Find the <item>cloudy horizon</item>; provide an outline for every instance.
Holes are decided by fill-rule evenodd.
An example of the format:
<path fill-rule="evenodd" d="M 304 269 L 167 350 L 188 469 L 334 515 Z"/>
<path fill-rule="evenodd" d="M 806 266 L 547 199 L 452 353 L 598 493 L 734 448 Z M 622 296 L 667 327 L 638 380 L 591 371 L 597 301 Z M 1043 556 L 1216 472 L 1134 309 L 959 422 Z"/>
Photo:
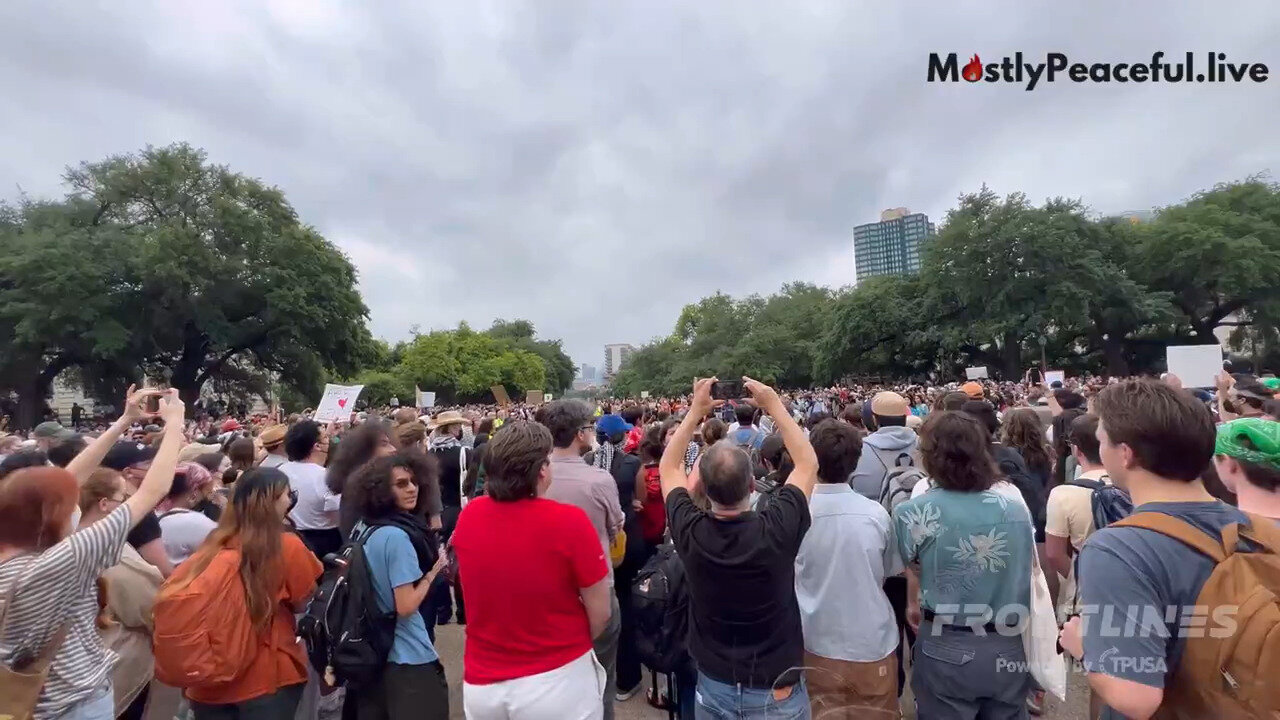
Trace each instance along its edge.
<path fill-rule="evenodd" d="M 0 199 L 61 196 L 64 166 L 184 140 L 207 151 L 211 160 L 281 188 L 301 216 L 349 255 L 358 269 L 374 335 L 392 341 L 464 321 L 484 329 L 496 318 L 529 319 L 543 338 L 560 338 L 576 363 L 601 367 L 605 343 L 643 344 L 670 331 L 682 306 L 720 290 L 736 296 L 773 292 L 795 279 L 836 287 L 853 283 L 852 228 L 902 205 L 940 222 L 958 195 L 987 185 L 1000 194 L 1079 197 L 1098 213 L 1146 212 L 1212 186 L 1280 167 L 1280 139 L 1270 126 L 1280 108 L 1280 3 L 1085 2 L 1033 8 L 1022 2 L 885 3 L 589 2 L 375 3 L 305 0 L 85 4 L 11 0 L 0 5 L 0 84 L 9 103 L 0 118 Z M 1030 59 L 1058 51 L 1082 62 L 1146 62 L 1159 50 L 1174 62 L 1184 53 L 1226 52 L 1230 62 L 1267 63 L 1273 76 L 1263 84 L 1042 84 L 1030 93 L 1017 84 L 926 83 L 928 53 L 980 54 L 987 63 L 1019 51 Z"/>

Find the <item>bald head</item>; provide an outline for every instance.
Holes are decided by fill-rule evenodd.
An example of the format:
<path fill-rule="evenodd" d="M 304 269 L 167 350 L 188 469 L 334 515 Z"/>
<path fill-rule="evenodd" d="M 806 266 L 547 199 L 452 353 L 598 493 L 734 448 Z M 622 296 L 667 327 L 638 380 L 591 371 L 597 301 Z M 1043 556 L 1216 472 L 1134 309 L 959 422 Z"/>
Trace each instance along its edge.
<path fill-rule="evenodd" d="M 725 507 L 736 506 L 749 497 L 753 482 L 753 476 L 750 458 L 743 450 L 729 440 L 721 440 L 713 445 L 703 454 L 699 467 L 700 478 L 708 497 L 713 503 Z"/>

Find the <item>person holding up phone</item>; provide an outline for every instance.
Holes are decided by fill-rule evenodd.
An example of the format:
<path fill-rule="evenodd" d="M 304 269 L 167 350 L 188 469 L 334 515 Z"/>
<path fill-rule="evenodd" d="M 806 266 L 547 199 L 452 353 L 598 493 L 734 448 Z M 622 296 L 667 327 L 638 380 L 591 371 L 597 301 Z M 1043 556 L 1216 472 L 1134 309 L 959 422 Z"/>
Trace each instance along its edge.
<path fill-rule="evenodd" d="M 45 466 L 19 469 L 0 482 L 0 597 L 7 598 L 0 610 L 0 664 L 26 672 L 31 680 L 7 685 L 0 695 L 0 717 L 113 717 L 115 708 L 110 673 L 117 659 L 104 648 L 95 622 L 99 613 L 95 584 L 102 573 L 119 562 L 128 531 L 169 493 L 181 447 L 184 406 L 175 391 L 167 391 L 160 409 L 167 426 L 157 454 L 134 492 L 110 500 L 114 506 L 106 515 L 80 530 L 80 488 L 116 439 L 137 418 L 146 416 L 144 401 L 161 393 L 157 390 L 136 391 L 130 387 L 123 416 L 64 469 Z"/>
<path fill-rule="evenodd" d="M 697 508 L 690 496 L 689 480 L 684 467 L 684 452 L 699 423 L 713 410 L 715 377 L 696 381 L 690 410 L 666 447 L 659 468 L 672 540 L 685 567 L 690 596 L 689 648 L 698 668 L 697 696 L 708 712 L 729 717 L 802 716 L 809 712 L 809 697 L 800 670 L 805 663 L 801 621 L 795 590 L 795 559 L 810 523 L 809 500 L 817 479 L 817 455 L 773 388 L 744 376 L 743 385 L 756 404 L 772 418 L 795 465 L 785 484 L 759 513 L 749 508 L 754 479 L 749 455 L 730 441 L 719 441 L 704 451 L 696 474 L 711 503 L 710 513 Z"/>

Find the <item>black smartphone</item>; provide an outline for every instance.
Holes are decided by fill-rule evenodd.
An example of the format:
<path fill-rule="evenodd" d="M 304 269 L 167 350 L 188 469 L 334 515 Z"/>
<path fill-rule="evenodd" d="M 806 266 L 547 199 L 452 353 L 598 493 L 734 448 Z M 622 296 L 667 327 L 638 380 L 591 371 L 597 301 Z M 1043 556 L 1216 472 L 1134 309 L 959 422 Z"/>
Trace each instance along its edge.
<path fill-rule="evenodd" d="M 149 414 L 158 414 L 160 411 L 161 396 L 157 395 L 152 395 L 145 398 L 144 405 L 144 411 Z"/>
<path fill-rule="evenodd" d="M 718 381 L 713 384 L 711 389 L 712 399 L 717 400 L 734 400 L 744 398 L 744 386 L 742 381 Z"/>

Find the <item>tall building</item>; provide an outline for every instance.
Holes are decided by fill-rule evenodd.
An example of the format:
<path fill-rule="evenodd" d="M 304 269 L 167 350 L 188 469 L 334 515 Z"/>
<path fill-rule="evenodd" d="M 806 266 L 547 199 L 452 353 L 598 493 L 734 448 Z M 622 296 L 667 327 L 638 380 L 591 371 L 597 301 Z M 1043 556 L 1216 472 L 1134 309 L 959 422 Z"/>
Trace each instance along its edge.
<path fill-rule="evenodd" d="M 593 366 L 584 363 L 580 366 L 579 377 L 584 380 L 595 380 L 597 369 Z"/>
<path fill-rule="evenodd" d="M 936 228 L 924 213 L 912 213 L 906 208 L 894 208 L 883 212 L 879 222 L 856 226 L 854 230 L 854 252 L 857 282 L 871 276 L 912 274 L 919 271 L 922 246 L 936 234 Z"/>
<path fill-rule="evenodd" d="M 609 344 L 605 346 L 604 377 L 609 378 L 616 374 L 623 366 L 635 350 L 633 346 L 629 344 L 622 343 L 620 344 Z"/>

